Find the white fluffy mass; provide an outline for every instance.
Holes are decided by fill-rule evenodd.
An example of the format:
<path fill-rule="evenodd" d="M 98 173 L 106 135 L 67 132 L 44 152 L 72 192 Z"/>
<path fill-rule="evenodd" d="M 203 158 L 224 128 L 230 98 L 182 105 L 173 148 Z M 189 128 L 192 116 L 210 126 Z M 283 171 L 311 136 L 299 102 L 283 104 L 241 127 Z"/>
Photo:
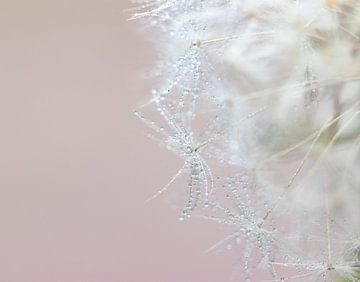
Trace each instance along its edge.
<path fill-rule="evenodd" d="M 159 62 L 152 72 L 158 83 L 147 104 L 136 113 L 153 129 L 151 136 L 183 159 L 183 165 L 169 183 L 151 198 L 180 189 L 185 192 L 185 202 L 180 217 L 183 221 L 193 215 L 216 221 L 232 230 L 229 236 L 210 249 L 222 248 L 235 249 L 240 257 L 237 264 L 242 281 L 259 281 L 261 276 L 268 281 L 360 281 L 360 48 L 360 0 L 147 0 L 135 1 L 138 7 L 132 18 L 142 22 L 148 37 L 159 50 Z"/>

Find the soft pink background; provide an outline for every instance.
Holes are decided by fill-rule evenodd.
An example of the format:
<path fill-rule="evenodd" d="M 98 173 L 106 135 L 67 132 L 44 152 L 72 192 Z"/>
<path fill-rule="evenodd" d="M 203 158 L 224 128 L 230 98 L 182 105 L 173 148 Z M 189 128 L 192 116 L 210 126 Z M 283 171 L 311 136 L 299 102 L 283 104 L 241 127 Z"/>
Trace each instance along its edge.
<path fill-rule="evenodd" d="M 144 100 L 152 84 L 139 76 L 153 64 L 154 53 L 137 32 L 136 22 L 125 22 L 127 15 L 123 10 L 131 5 L 124 0 L 13 0 L 0 2 L 0 276 L 0 282 L 133 282 L 215 282 L 228 281 L 232 259 L 228 255 L 202 254 L 205 249 L 224 236 L 225 232 L 213 224 L 197 220 L 181 223 L 177 219 L 179 215 L 160 199 L 145 205 L 144 200 L 169 180 L 182 162 L 145 137 L 145 127 L 131 112 Z"/>

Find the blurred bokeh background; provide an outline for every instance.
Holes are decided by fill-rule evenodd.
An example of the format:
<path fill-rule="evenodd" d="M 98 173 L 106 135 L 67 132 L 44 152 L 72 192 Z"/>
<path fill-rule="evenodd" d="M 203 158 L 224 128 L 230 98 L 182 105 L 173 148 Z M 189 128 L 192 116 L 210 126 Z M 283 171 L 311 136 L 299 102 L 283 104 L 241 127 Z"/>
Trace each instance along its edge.
<path fill-rule="evenodd" d="M 177 220 L 179 214 L 160 198 L 145 205 L 144 200 L 165 184 L 178 169 L 181 161 L 145 137 L 146 126 L 133 115 L 133 111 L 149 94 L 153 81 L 144 80 L 141 74 L 150 69 L 156 58 L 154 50 L 139 31 L 138 23 L 126 21 L 130 14 L 123 9 L 133 6 L 125 0 L 14 0 L 0 2 L 0 254 L 0 282 L 216 282 L 227 281 L 231 271 L 232 258 L 228 255 L 203 254 L 204 250 L 227 234 L 219 227 L 196 219 L 181 223 Z"/>

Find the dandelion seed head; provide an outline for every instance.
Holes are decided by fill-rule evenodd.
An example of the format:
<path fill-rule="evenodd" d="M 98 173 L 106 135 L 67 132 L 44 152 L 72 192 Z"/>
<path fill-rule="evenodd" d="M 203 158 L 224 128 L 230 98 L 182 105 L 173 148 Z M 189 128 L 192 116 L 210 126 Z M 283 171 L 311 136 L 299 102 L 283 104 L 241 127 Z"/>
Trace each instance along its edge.
<path fill-rule="evenodd" d="M 359 242 L 360 186 L 360 49 L 360 2 L 356 0 L 243 0 L 148 0 L 135 2 L 141 7 L 132 18 L 143 22 L 159 51 L 159 61 L 155 72 L 159 84 L 145 108 L 155 116 L 154 121 L 142 118 L 159 136 L 160 143 L 183 160 L 184 165 L 167 185 L 157 195 L 175 185 L 184 187 L 186 199 L 180 216 L 181 220 L 196 215 L 218 222 L 230 230 L 230 235 L 215 246 L 239 254 L 238 268 L 244 273 L 243 281 L 249 280 L 255 272 L 266 271 L 269 281 L 359 281 Z M 175 183 L 180 175 L 186 175 L 184 183 Z M 157 125 L 160 120 L 165 126 Z"/>

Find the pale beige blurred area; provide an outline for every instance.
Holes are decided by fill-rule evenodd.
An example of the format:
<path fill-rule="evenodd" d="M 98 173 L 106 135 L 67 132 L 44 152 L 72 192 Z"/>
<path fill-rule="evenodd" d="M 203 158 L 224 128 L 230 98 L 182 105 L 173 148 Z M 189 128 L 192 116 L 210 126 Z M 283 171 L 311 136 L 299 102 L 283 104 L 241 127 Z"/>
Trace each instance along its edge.
<path fill-rule="evenodd" d="M 146 126 L 133 115 L 133 111 L 149 94 L 153 82 L 144 80 L 141 75 L 152 66 L 156 58 L 154 50 L 143 38 L 137 23 L 125 21 L 129 14 L 123 10 L 131 4 L 124 0 L 0 0 L 0 266 L 0 282 L 196 282 L 216 282 L 229 281 L 232 259 L 227 255 L 202 252 L 226 234 L 217 226 L 197 219 L 179 223 L 178 212 L 172 209 L 160 198 L 148 204 L 144 203 L 145 199 L 166 183 L 181 165 L 181 161 L 145 137 Z M 182 189 L 181 184 L 176 184 L 174 189 Z"/>

